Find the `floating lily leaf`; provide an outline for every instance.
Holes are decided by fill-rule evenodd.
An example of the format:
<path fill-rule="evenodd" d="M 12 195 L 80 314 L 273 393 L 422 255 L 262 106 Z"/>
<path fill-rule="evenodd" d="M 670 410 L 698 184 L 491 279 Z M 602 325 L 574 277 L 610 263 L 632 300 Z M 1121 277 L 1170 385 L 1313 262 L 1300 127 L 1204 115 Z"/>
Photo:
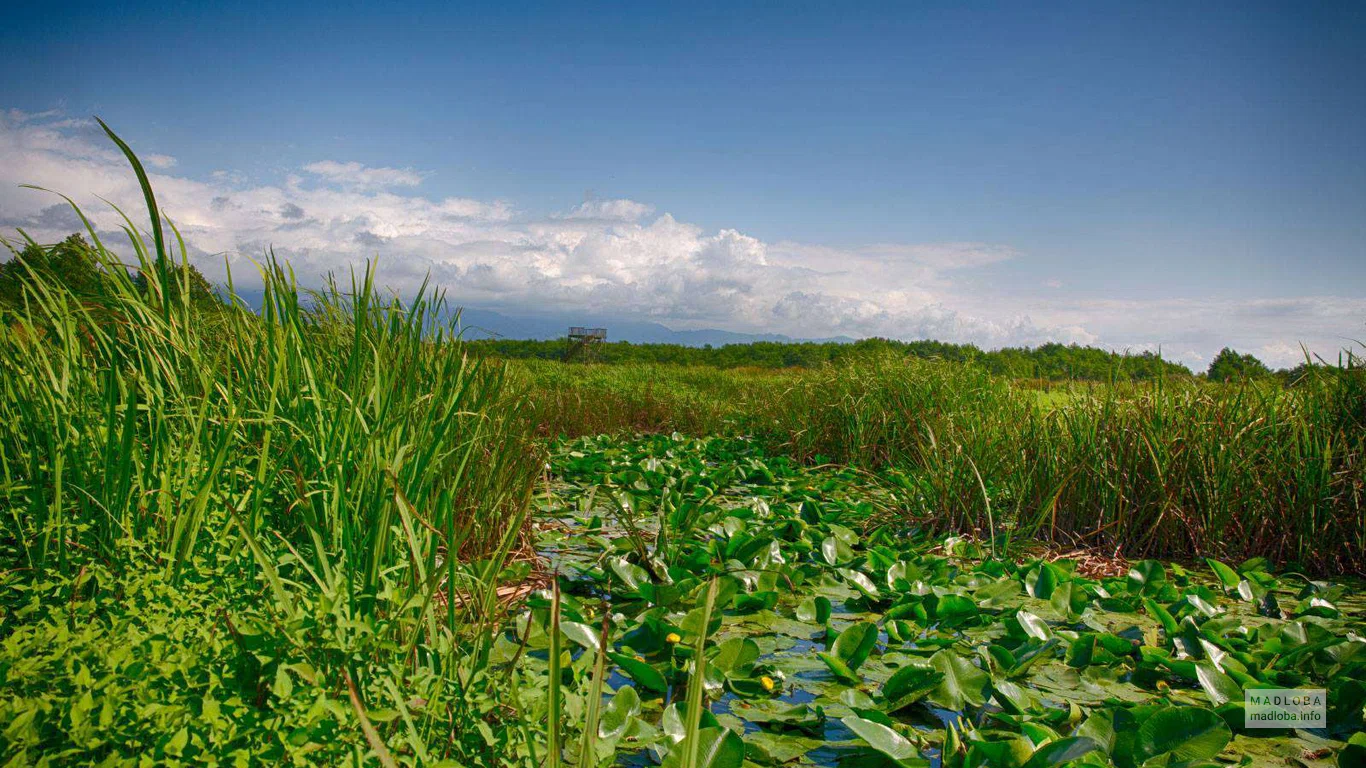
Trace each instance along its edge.
<path fill-rule="evenodd" d="M 696 760 L 693 764 L 699 768 L 742 768 L 745 756 L 745 746 L 740 737 L 731 730 L 718 725 L 700 728 L 695 735 Z M 686 756 L 694 746 L 692 739 L 685 738 L 670 749 L 669 753 L 662 763 L 661 768 L 681 768 L 688 764 Z"/>
<path fill-rule="evenodd" d="M 660 693 L 667 692 L 668 684 L 662 673 L 647 662 L 625 654 L 609 652 L 608 656 L 619 666 L 625 674 L 638 684 L 650 690 Z"/>
<path fill-rule="evenodd" d="M 981 612 L 977 605 L 971 600 L 958 594 L 948 594 L 936 598 L 934 610 L 934 616 L 945 626 L 957 626 L 977 618 Z"/>
<path fill-rule="evenodd" d="M 703 632 L 703 622 L 704 612 L 703 608 L 695 608 L 687 613 L 679 623 L 680 628 L 689 634 L 694 636 Z M 707 635 L 713 635 L 721 625 L 723 618 L 720 610 L 713 612 L 707 619 L 705 630 Z M 718 599 L 717 605 L 721 604 Z"/>
<path fill-rule="evenodd" d="M 609 565 L 613 573 L 630 589 L 638 591 L 643 584 L 650 584 L 651 582 L 648 571 L 619 557 L 609 559 Z"/>
<path fill-rule="evenodd" d="M 772 700 L 764 700 L 756 703 L 744 702 L 734 702 L 730 708 L 733 713 L 749 722 L 772 728 L 790 728 L 815 734 L 819 734 L 826 718 L 823 708 L 804 704 L 788 705 Z"/>
<path fill-rule="evenodd" d="M 1352 735 L 1337 757 L 1337 761 L 1339 768 L 1366 768 L 1366 733 L 1357 733 Z"/>
<path fill-rule="evenodd" d="M 1218 616 L 1223 611 L 1213 605 L 1198 594 L 1190 593 L 1185 596 L 1187 602 L 1199 612 L 1208 617 Z"/>
<path fill-rule="evenodd" d="M 1100 745 L 1093 740 L 1083 736 L 1078 736 L 1050 742 L 1036 750 L 1025 764 L 1023 768 L 1046 768 L 1050 766 L 1056 766 L 1071 762 L 1093 752 L 1103 751 Z"/>
<path fill-rule="evenodd" d="M 1089 600 L 1083 589 L 1074 582 L 1064 582 L 1055 588 L 1050 599 L 1050 604 L 1057 613 L 1064 618 L 1068 619 L 1080 613 L 1084 610 Z"/>
<path fill-rule="evenodd" d="M 836 676 L 845 681 L 857 683 L 859 679 L 856 672 L 876 646 L 878 635 L 877 626 L 871 622 L 860 622 L 847 628 L 834 640 L 829 653 L 823 652 L 817 654 Z"/>
<path fill-rule="evenodd" d="M 984 740 L 973 741 L 969 745 L 965 764 L 973 766 L 1000 766 L 1004 768 L 1019 768 L 1029 759 L 1034 750 L 1028 739 L 1021 737 L 1013 737 L 988 741 Z"/>
<path fill-rule="evenodd" d="M 930 701 L 944 708 L 952 710 L 962 710 L 966 705 L 981 706 L 986 702 L 986 692 L 990 683 L 990 676 L 972 663 L 948 650 L 940 650 L 931 657 L 931 665 L 944 676 L 939 684 L 928 696 Z"/>
<path fill-rule="evenodd" d="M 1029 636 L 1042 641 L 1048 640 L 1053 634 L 1045 621 L 1036 615 L 1024 610 L 1020 610 L 1016 615 L 1016 618 L 1024 630 Z"/>
<path fill-rule="evenodd" d="M 732 606 L 737 613 L 751 613 L 764 610 L 772 610 L 777 604 L 780 597 L 779 593 L 775 591 L 760 591 L 751 593 L 739 593 L 735 595 Z"/>
<path fill-rule="evenodd" d="M 923 698 L 938 687 L 944 678 L 944 673 L 930 666 L 923 666 L 912 664 L 897 670 L 883 685 L 882 694 L 885 701 L 884 708 L 886 712 L 895 712 L 908 706 Z"/>
<path fill-rule="evenodd" d="M 1225 588 L 1232 589 L 1236 589 L 1239 583 L 1242 579 L 1231 567 L 1217 560 L 1210 558 L 1206 558 L 1206 562 Z"/>
<path fill-rule="evenodd" d="M 838 566 L 846 564 L 853 559 L 854 554 L 849 545 L 834 536 L 827 536 L 821 543 L 821 555 L 825 562 L 832 566 Z"/>
<path fill-rule="evenodd" d="M 1095 711 L 1083 721 L 1076 731 L 1075 735 L 1088 738 L 1098 744 L 1102 750 L 1108 754 L 1113 751 L 1116 740 L 1114 720 L 1116 713 L 1112 710 Z"/>
<path fill-rule="evenodd" d="M 973 597 L 981 608 L 994 608 L 1003 606 L 1019 595 L 1021 590 L 1019 582 L 1012 578 L 998 581 L 988 584 L 978 589 L 973 593 Z"/>
<path fill-rule="evenodd" d="M 893 619 L 887 621 L 884 625 L 884 629 L 887 633 L 890 640 L 897 642 L 908 642 L 914 640 L 920 632 L 919 626 L 912 622 L 900 619 Z"/>
<path fill-rule="evenodd" d="M 919 751 L 912 742 L 886 725 L 861 718 L 855 715 L 843 717 L 841 722 L 872 748 L 898 763 L 919 758 Z"/>
<path fill-rule="evenodd" d="M 1167 581 L 1167 573 L 1165 568 L 1161 563 L 1154 560 L 1144 560 L 1133 565 L 1128 573 L 1128 582 L 1130 591 L 1146 594 L 1153 594 L 1159 591 Z"/>
<path fill-rule="evenodd" d="M 1027 593 L 1032 597 L 1039 599 L 1046 600 L 1052 596 L 1054 590 L 1061 581 L 1061 573 L 1057 567 L 1050 563 L 1042 563 L 1036 569 L 1026 576 L 1025 585 Z"/>
<path fill-rule="evenodd" d="M 832 610 L 831 600 L 823 596 L 816 596 L 805 600 L 798 605 L 795 612 L 796 617 L 802 621 L 811 622 L 821 625 L 827 624 L 830 618 Z"/>
<path fill-rule="evenodd" d="M 991 684 L 993 691 L 993 697 L 1006 713 L 1022 714 L 1034 708 L 1038 701 L 1037 697 L 1027 689 L 1007 680 L 994 680 Z"/>
<path fill-rule="evenodd" d="M 734 637 L 721 642 L 717 647 L 715 655 L 710 658 L 709 665 L 729 675 L 748 675 L 761 653 L 759 646 L 754 640 L 746 637 Z"/>
<path fill-rule="evenodd" d="M 1216 668 L 1211 661 L 1202 661 L 1195 664 L 1197 678 L 1200 685 L 1212 703 L 1216 706 L 1234 700 L 1242 700 L 1244 696 L 1243 688 L 1228 675 Z"/>
<path fill-rule="evenodd" d="M 1132 652 L 1134 647 L 1129 641 L 1108 633 L 1082 633 L 1069 646 L 1066 656 L 1066 663 L 1072 667 L 1079 668 L 1094 665 L 1109 665 L 1118 663 Z"/>
<path fill-rule="evenodd" d="M 842 569 L 840 572 L 854 587 L 866 597 L 872 600 L 879 600 L 880 594 L 877 588 L 866 574 L 852 569 Z"/>
<path fill-rule="evenodd" d="M 742 699 L 761 699 L 781 693 L 781 686 L 779 680 L 765 674 L 764 676 L 743 678 L 733 677 L 726 677 L 724 681 L 724 688 Z"/>
<path fill-rule="evenodd" d="M 1224 749 L 1232 737 L 1229 727 L 1216 713 L 1210 710 L 1196 707 L 1166 707 L 1155 712 L 1144 721 L 1139 729 L 1136 744 L 1141 760 L 1168 755 L 1177 761 L 1192 761 L 1212 758 Z"/>
<path fill-rule="evenodd" d="M 661 730 L 670 743 L 676 744 L 682 741 L 686 735 L 686 702 L 678 701 L 665 708 L 660 724 Z M 699 728 L 718 727 L 719 723 L 713 713 L 704 706 L 700 714 Z"/>
<path fill-rule="evenodd" d="M 571 640 L 590 651 L 596 652 L 599 648 L 601 637 L 599 633 L 587 625 L 579 622 L 567 621 L 560 621 L 560 627 L 562 632 Z"/>
<path fill-rule="evenodd" d="M 1146 597 L 1143 602 L 1146 612 L 1160 623 L 1169 640 L 1175 636 L 1179 630 L 1176 620 L 1168 610 L 1153 600 Z"/>
<path fill-rule="evenodd" d="M 761 732 L 745 734 L 744 741 L 748 760 L 754 762 L 775 765 L 788 763 L 825 746 L 827 742 L 822 739 L 788 733 Z"/>
<path fill-rule="evenodd" d="M 641 714 L 641 703 L 634 687 L 624 685 L 609 701 L 603 710 L 599 722 L 599 736 L 603 739 L 614 739 L 624 734 L 634 718 Z"/>

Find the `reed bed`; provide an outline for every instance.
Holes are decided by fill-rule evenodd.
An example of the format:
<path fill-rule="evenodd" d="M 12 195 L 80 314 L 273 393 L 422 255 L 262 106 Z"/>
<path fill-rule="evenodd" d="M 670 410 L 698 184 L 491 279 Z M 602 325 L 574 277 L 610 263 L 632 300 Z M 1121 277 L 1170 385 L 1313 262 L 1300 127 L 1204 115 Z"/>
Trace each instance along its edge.
<path fill-rule="evenodd" d="M 1133 557 L 1262 557 L 1317 573 L 1366 572 L 1366 371 L 1349 355 L 1336 367 L 1317 366 L 1292 389 L 1273 383 L 1218 385 L 1187 380 L 1081 386 L 1049 393 L 1048 397 L 972 366 L 878 356 L 814 370 L 763 373 L 668 366 L 579 366 L 550 363 L 518 363 L 516 375 L 534 387 L 531 402 L 542 433 L 573 435 L 615 431 L 677 431 L 693 434 L 743 434 L 806 463 L 843 463 L 881 471 L 916 490 L 922 503 L 904 516 L 941 529 L 1049 540 L 1120 552 Z"/>
<path fill-rule="evenodd" d="M 357 761 L 365 753 L 393 765 L 392 754 L 476 758 L 490 749 L 475 721 L 497 724 L 501 694 L 480 694 L 509 682 L 480 677 L 500 614 L 495 590 L 510 553 L 519 546 L 543 457 L 499 362 L 470 360 L 457 336 L 458 322 L 437 293 L 425 289 L 404 300 L 383 297 L 368 270 L 314 292 L 302 291 L 284 264 L 262 264 L 263 304 L 250 310 L 227 288 L 226 302 L 211 311 L 192 305 L 185 247 L 158 209 L 137 159 L 128 153 L 148 197 L 151 236 L 125 216 L 134 263 L 126 264 L 89 229 L 89 253 L 103 275 L 98 292 L 80 294 L 36 271 L 26 283 L 22 306 L 0 317 L 0 555 L 0 668 L 6 669 L 4 753 L 85 761 L 137 759 L 150 733 L 161 741 L 146 753 L 159 762 L 233 753 L 256 760 Z M 377 708 L 400 727 L 373 727 Z M 154 663 L 167 644 L 181 659 Z M 42 247 L 30 241 L 10 244 L 15 252 Z"/>

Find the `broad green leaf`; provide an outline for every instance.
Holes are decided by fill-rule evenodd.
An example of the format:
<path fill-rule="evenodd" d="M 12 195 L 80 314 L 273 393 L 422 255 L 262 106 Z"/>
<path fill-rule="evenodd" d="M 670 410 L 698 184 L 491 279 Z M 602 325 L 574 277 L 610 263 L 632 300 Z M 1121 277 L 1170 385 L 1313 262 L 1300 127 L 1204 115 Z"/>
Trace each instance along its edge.
<path fill-rule="evenodd" d="M 971 600 L 960 595 L 950 594 L 938 597 L 935 607 L 935 616 L 943 623 L 948 626 L 957 626 L 969 619 L 976 618 L 980 613 L 978 606 Z"/>
<path fill-rule="evenodd" d="M 741 738 L 731 730 L 721 726 L 701 727 L 695 735 L 696 743 L 696 768 L 742 768 L 745 756 L 745 746 Z M 681 768 L 686 765 L 686 756 L 693 745 L 691 739 L 685 737 L 682 741 L 672 747 L 663 762 L 661 768 Z"/>
<path fill-rule="evenodd" d="M 717 647 L 716 654 L 711 658 L 710 665 L 727 674 L 747 675 L 760 655 L 760 648 L 754 640 L 746 637 L 732 637 L 720 643 Z"/>
<path fill-rule="evenodd" d="M 1019 582 L 1015 579 L 1007 578 L 984 586 L 976 590 L 973 594 L 973 598 L 977 601 L 979 606 L 985 608 L 991 608 L 1000 607 L 1019 595 L 1021 590 Z"/>
<path fill-rule="evenodd" d="M 825 720 L 824 709 L 806 704 L 788 705 L 776 700 L 765 700 L 756 702 L 739 701 L 731 703 L 731 713 L 750 722 L 771 727 L 791 728 L 818 734 Z"/>
<path fill-rule="evenodd" d="M 1366 768 L 1366 732 L 1360 732 L 1352 735 L 1337 756 L 1337 765 L 1341 768 Z"/>
<path fill-rule="evenodd" d="M 970 766 L 986 768 L 1021 768 L 1033 753 L 1033 747 L 1027 738 L 1017 736 L 1004 739 L 969 741 L 965 763 Z"/>
<path fill-rule="evenodd" d="M 1083 589 L 1074 582 L 1064 582 L 1056 587 L 1050 599 L 1050 604 L 1059 615 L 1065 618 L 1070 618 L 1082 612 L 1087 605 L 1088 599 Z"/>
<path fill-rule="evenodd" d="M 989 675 L 966 659 L 945 648 L 937 652 L 931 658 L 931 665 L 944 675 L 938 686 L 928 696 L 929 700 L 942 707 L 952 710 L 962 710 L 966 705 L 981 706 L 986 702 L 986 692 L 991 680 Z"/>
<path fill-rule="evenodd" d="M 868 657 L 876 645 L 878 638 L 878 632 L 876 624 L 866 621 L 851 625 L 842 631 L 831 646 L 831 653 L 843 661 L 852 668 L 857 669 Z"/>
<path fill-rule="evenodd" d="M 648 573 L 645 569 L 629 562 L 623 558 L 617 557 L 610 560 L 609 565 L 614 574 L 627 586 L 634 590 L 639 590 L 642 585 L 651 583 Z"/>
<path fill-rule="evenodd" d="M 1224 611 L 1213 605 L 1197 594 L 1192 593 L 1186 595 L 1186 601 L 1199 612 L 1208 617 L 1216 617 Z"/>
<path fill-rule="evenodd" d="M 748 763 L 754 763 L 770 765 L 780 765 L 789 763 L 827 745 L 825 740 L 806 735 L 800 735 L 789 732 L 779 732 L 759 731 L 746 734 L 743 738 L 747 753 Z"/>
<path fill-rule="evenodd" d="M 589 650 L 597 652 L 601 638 L 600 634 L 587 625 L 579 622 L 567 621 L 562 620 L 560 624 L 561 631 L 572 641 Z"/>
<path fill-rule="evenodd" d="M 1210 661 L 1202 661 L 1195 664 L 1198 682 L 1211 702 L 1216 706 L 1231 701 L 1241 701 L 1245 697 L 1242 687 L 1228 675 L 1221 671 Z"/>
<path fill-rule="evenodd" d="M 682 701 L 677 701 L 665 708 L 660 724 L 660 728 L 664 735 L 670 742 L 675 744 L 682 741 L 686 735 L 686 703 Z M 701 728 L 714 727 L 720 725 L 710 709 L 703 707 L 699 723 Z"/>
<path fill-rule="evenodd" d="M 658 693 L 666 693 L 668 688 L 667 681 L 661 673 L 650 664 L 640 659 L 621 653 L 609 652 L 608 656 L 620 667 L 624 673 L 639 685 Z"/>
<path fill-rule="evenodd" d="M 1219 580 L 1226 588 L 1235 589 L 1242 579 L 1231 567 L 1217 560 L 1210 558 L 1206 558 L 1206 562 Z"/>
<path fill-rule="evenodd" d="M 861 572 L 851 569 L 842 569 L 840 572 L 853 586 L 867 597 L 875 600 L 880 597 L 880 593 L 875 585 L 868 576 Z"/>
<path fill-rule="evenodd" d="M 841 718 L 841 722 L 871 747 L 896 762 L 919 758 L 919 752 L 913 743 L 887 726 L 853 715 Z"/>
<path fill-rule="evenodd" d="M 1165 568 L 1160 562 L 1153 560 L 1144 560 L 1133 565 L 1128 573 L 1128 583 L 1131 591 L 1146 594 L 1151 594 L 1159 590 L 1167 582 L 1167 573 Z"/>
<path fill-rule="evenodd" d="M 1029 636 L 1042 641 L 1046 641 L 1052 636 L 1052 632 L 1045 621 L 1036 615 L 1025 610 L 1021 610 L 1016 614 L 1016 618 L 1024 630 Z"/>
<path fill-rule="evenodd" d="M 1061 765 L 1080 758 L 1092 752 L 1102 751 L 1101 746 L 1091 739 L 1083 736 L 1077 736 L 1050 742 L 1037 750 L 1025 764 L 1025 768 L 1044 768 Z"/>
<path fill-rule="evenodd" d="M 1036 570 L 1032 571 L 1030 576 L 1026 577 L 1025 587 L 1028 594 L 1032 597 L 1044 600 L 1049 599 L 1060 581 L 1060 571 L 1050 563 L 1042 563 Z"/>
<path fill-rule="evenodd" d="M 847 682 L 858 683 L 857 670 L 868 657 L 875 646 L 878 638 L 877 626 L 871 622 L 861 622 L 845 629 L 836 639 L 828 653 L 822 652 L 817 654 L 837 677 Z"/>
<path fill-rule="evenodd" d="M 634 687 L 630 686 L 622 686 L 609 701 L 600 716 L 599 725 L 599 736 L 604 739 L 610 739 L 617 738 L 625 732 L 630 724 L 632 719 L 641 713 L 641 704 L 640 699 Z"/>
<path fill-rule="evenodd" d="M 1152 714 L 1139 728 L 1137 739 L 1140 761 L 1169 754 L 1177 761 L 1192 761 L 1212 758 L 1221 752 L 1233 737 L 1228 726 L 1213 710 L 1196 707 L 1165 707 Z"/>
<path fill-rule="evenodd" d="M 944 678 L 944 674 L 932 667 L 910 664 L 897 670 L 883 685 L 882 694 L 885 702 L 884 709 L 888 712 L 895 712 L 908 706 L 923 698 L 937 687 Z"/>
<path fill-rule="evenodd" d="M 827 536 L 821 543 L 821 554 L 826 563 L 832 566 L 844 565 L 853 559 L 853 552 L 847 544 L 834 536 Z"/>
<path fill-rule="evenodd" d="M 1175 619 L 1167 609 L 1155 601 L 1149 598 L 1144 598 L 1143 603 L 1146 612 L 1161 624 L 1168 640 L 1169 641 L 1177 635 L 1179 631 L 1178 625 Z"/>
<path fill-rule="evenodd" d="M 802 601 L 797 607 L 795 613 L 796 617 L 802 621 L 823 625 L 827 624 L 831 615 L 832 609 L 831 601 L 823 596 L 815 596 Z"/>
<path fill-rule="evenodd" d="M 1113 710 L 1102 710 L 1090 714 L 1076 730 L 1075 735 L 1088 738 L 1096 742 L 1108 755 L 1114 748 L 1116 737 Z"/>

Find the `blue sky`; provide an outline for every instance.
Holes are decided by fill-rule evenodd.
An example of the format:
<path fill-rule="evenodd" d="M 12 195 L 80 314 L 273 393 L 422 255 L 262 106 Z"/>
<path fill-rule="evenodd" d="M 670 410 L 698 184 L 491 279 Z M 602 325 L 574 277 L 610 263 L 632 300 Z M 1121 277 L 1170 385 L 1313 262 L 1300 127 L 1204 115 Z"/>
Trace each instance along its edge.
<path fill-rule="evenodd" d="M 6 110 L 0 220 L 34 229 L 45 205 L 21 200 L 11 182 L 30 181 L 74 192 L 124 192 L 84 119 L 99 114 L 144 154 L 165 155 L 165 206 L 188 219 L 198 254 L 248 258 L 269 246 L 320 270 L 379 254 L 398 283 L 430 270 L 461 301 L 502 310 L 613 313 L 673 325 L 806 335 L 934 335 L 992 346 L 1058 340 L 1163 350 L 1198 366 L 1226 342 L 1287 363 L 1304 341 L 1325 354 L 1366 330 L 1366 7 L 1358 3 L 790 4 L 449 5 L 311 4 L 166 5 L 131 3 L 20 8 L 0 30 L 0 110 Z M 287 205 L 308 212 L 267 226 L 247 214 Z M 57 178 L 14 178 L 16 168 Z"/>

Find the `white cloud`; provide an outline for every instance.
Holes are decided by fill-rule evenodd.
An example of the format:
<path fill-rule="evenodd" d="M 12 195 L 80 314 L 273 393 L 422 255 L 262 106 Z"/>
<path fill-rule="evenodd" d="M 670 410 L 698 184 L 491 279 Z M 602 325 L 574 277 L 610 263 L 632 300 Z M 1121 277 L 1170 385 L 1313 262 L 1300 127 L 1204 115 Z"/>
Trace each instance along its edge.
<path fill-rule="evenodd" d="M 573 220 L 579 219 L 613 221 L 637 221 L 648 216 L 654 212 L 654 206 L 626 199 L 613 199 L 611 200 L 588 200 L 558 218 Z"/>
<path fill-rule="evenodd" d="M 356 162 L 340 162 L 333 160 L 325 160 L 304 165 L 303 170 L 320 177 L 328 182 L 349 188 L 362 189 L 381 189 L 391 187 L 413 187 L 421 184 L 424 175 L 411 169 L 402 169 L 383 167 L 369 167 Z"/>
<path fill-rule="evenodd" d="M 301 279 L 338 272 L 378 255 L 381 281 L 400 290 L 416 287 L 428 273 L 458 303 L 512 312 L 539 311 L 653 320 L 681 329 L 712 327 L 807 337 L 876 335 L 976 343 L 988 347 L 1060 341 L 1163 352 L 1201 368 L 1224 344 L 1255 353 L 1277 366 L 1297 363 L 1301 341 L 1326 357 L 1363 331 L 1366 300 L 1329 297 L 1139 301 L 1069 297 L 1038 277 L 1033 296 L 993 288 L 993 266 L 1026 257 L 1005 245 L 973 242 L 882 244 L 848 247 L 762 241 L 733 228 L 710 232 L 633 200 L 590 200 L 565 213 L 536 216 L 518 213 L 506 202 L 412 194 L 424 176 L 417 171 L 329 161 L 310 164 L 276 184 L 262 184 L 227 170 L 199 179 L 171 174 L 173 163 L 145 154 L 159 203 L 185 234 L 196 261 L 211 279 L 221 279 L 226 259 L 239 285 L 250 285 L 254 260 L 271 250 L 292 262 Z M 16 186 L 30 182 L 73 195 L 110 243 L 119 240 L 119 217 L 95 196 L 112 200 L 137 220 L 145 220 L 140 191 L 122 156 L 89 121 L 0 111 L 0 225 L 21 226 L 39 239 L 59 239 L 78 225 L 58 198 Z"/>

